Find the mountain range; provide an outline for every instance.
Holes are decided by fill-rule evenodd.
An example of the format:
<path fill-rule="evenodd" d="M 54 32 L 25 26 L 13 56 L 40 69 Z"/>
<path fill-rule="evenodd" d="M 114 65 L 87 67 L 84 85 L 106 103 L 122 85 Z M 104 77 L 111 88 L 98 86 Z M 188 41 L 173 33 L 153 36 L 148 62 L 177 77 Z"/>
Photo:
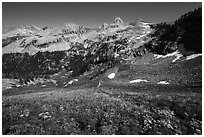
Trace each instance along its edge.
<path fill-rule="evenodd" d="M 6 76 L 10 75 L 14 73 L 15 77 L 19 77 L 19 73 L 32 75 L 36 75 L 37 73 L 44 74 L 56 72 L 63 68 L 70 70 L 74 70 L 74 75 L 79 75 L 91 69 L 91 66 L 97 66 L 102 63 L 109 63 L 111 68 L 117 62 L 137 62 L 138 59 L 151 53 L 164 56 L 176 52 L 180 55 L 185 56 L 202 53 L 202 8 L 198 8 L 181 16 L 181 17 L 173 22 L 169 23 L 166 22 L 157 24 L 144 21 L 140 19 L 130 23 L 124 22 L 121 18 L 116 17 L 112 24 L 103 23 L 101 26 L 94 28 L 88 28 L 72 23 L 65 23 L 53 28 L 47 26 L 41 29 L 34 26 L 23 26 L 19 27 L 3 28 L 2 46 L 3 60 L 3 71 Z M 42 67 L 43 62 L 48 62 L 50 62 L 48 66 Z M 9 60 L 13 60 L 13 64 L 8 62 Z M 79 67 L 76 63 L 81 65 L 84 67 Z M 40 70 L 33 71 L 35 68 Z M 44 55 L 44 59 L 40 57 Z M 30 61 L 35 60 L 37 61 Z"/>
<path fill-rule="evenodd" d="M 71 48 L 71 46 L 77 43 L 81 43 L 85 46 L 91 43 L 86 42 L 89 41 L 98 42 L 106 37 L 110 37 L 114 35 L 118 38 L 126 38 L 130 39 L 133 43 L 144 43 L 143 39 L 147 40 L 148 35 L 154 30 L 150 28 L 151 23 L 146 23 L 142 21 L 138 21 L 133 25 L 129 25 L 128 23 L 124 23 L 121 18 L 117 17 L 112 24 L 103 24 L 97 28 L 87 28 L 74 24 L 66 23 L 53 28 L 45 27 L 42 30 L 34 26 L 25 26 L 19 27 L 3 28 L 3 53 L 23 53 L 27 52 L 32 55 L 40 51 L 42 52 L 47 51 L 58 51 L 67 50 Z M 140 44 L 136 45 L 139 46 Z"/>

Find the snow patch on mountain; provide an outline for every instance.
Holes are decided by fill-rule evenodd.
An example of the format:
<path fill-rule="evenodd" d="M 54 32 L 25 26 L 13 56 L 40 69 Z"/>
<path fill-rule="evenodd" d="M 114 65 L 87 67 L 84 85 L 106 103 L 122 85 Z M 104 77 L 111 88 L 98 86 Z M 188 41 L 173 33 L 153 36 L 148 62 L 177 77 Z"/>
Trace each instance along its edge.
<path fill-rule="evenodd" d="M 78 80 L 79 79 L 74 79 L 69 82 L 68 83 L 68 84 L 72 84 L 73 82 L 77 82 Z"/>
<path fill-rule="evenodd" d="M 18 27 L 4 28 L 5 32 L 5 34 L 4 32 L 2 36 L 4 40 L 5 39 L 8 37 L 21 36 L 29 36 L 34 33 L 40 30 L 39 28 L 33 25 L 31 26 L 22 26 Z"/>
<path fill-rule="evenodd" d="M 173 60 L 172 59 L 172 63 L 177 61 L 178 60 L 182 57 L 184 56 L 182 55 L 178 50 L 174 52 L 166 55 L 160 55 L 154 54 L 155 59 L 164 58 L 175 56 L 177 57 Z"/>
<path fill-rule="evenodd" d="M 163 55 L 154 54 L 154 58 L 156 59 L 163 58 Z"/>
<path fill-rule="evenodd" d="M 171 84 L 169 82 L 165 81 L 161 81 L 156 84 L 166 84 L 164 85 Z"/>
<path fill-rule="evenodd" d="M 186 60 L 190 60 L 200 56 L 202 56 L 202 54 L 193 54 L 191 55 L 186 57 Z"/>
<path fill-rule="evenodd" d="M 67 87 L 67 86 L 72 84 L 73 83 L 78 81 L 78 79 L 73 79 L 70 81 L 65 85 L 63 86 L 66 87 Z M 64 82 L 64 84 L 65 84 L 65 83 Z"/>
<path fill-rule="evenodd" d="M 147 35 L 145 34 L 139 36 L 135 39 L 140 39 L 145 36 Z"/>
<path fill-rule="evenodd" d="M 130 84 L 142 82 L 149 82 L 149 81 L 141 79 L 138 79 L 130 81 Z"/>
<path fill-rule="evenodd" d="M 112 73 L 108 75 L 109 80 L 110 79 L 113 79 L 115 77 L 115 73 Z"/>
<path fill-rule="evenodd" d="M 3 39 L 6 39 L 8 37 L 21 36 L 27 36 L 31 34 L 33 32 L 30 30 L 21 29 L 17 29 L 15 30 L 14 30 L 5 34 L 2 35 Z"/>
<path fill-rule="evenodd" d="M 28 54 L 33 55 L 36 54 L 39 50 L 40 52 L 40 49 L 32 45 L 28 46 L 21 51 L 21 53 L 30 53 Z"/>
<path fill-rule="evenodd" d="M 45 48 L 41 48 L 41 51 L 44 52 L 49 51 L 50 52 L 57 51 L 61 51 L 70 49 L 70 44 L 65 42 L 60 43 L 52 44 L 50 46 Z"/>
<path fill-rule="evenodd" d="M 52 36 L 58 34 L 56 35 L 62 34 L 66 34 L 75 33 L 83 29 L 82 28 L 82 27 L 76 24 L 72 23 L 65 23 L 61 25 L 56 27 L 51 31 L 49 35 Z"/>
<path fill-rule="evenodd" d="M 142 27 L 147 28 L 145 29 L 150 28 L 149 24 L 147 23 L 142 22 Z"/>
<path fill-rule="evenodd" d="M 2 48 L 2 52 L 3 54 L 8 53 L 16 53 L 16 52 L 20 53 L 24 48 L 24 47 L 19 46 L 22 41 L 23 40 L 18 40 Z"/>
<path fill-rule="evenodd" d="M 183 57 L 183 55 L 179 53 L 179 54 L 174 55 L 177 57 L 173 60 L 172 59 L 172 63 L 177 61 L 178 60 L 182 57 Z"/>

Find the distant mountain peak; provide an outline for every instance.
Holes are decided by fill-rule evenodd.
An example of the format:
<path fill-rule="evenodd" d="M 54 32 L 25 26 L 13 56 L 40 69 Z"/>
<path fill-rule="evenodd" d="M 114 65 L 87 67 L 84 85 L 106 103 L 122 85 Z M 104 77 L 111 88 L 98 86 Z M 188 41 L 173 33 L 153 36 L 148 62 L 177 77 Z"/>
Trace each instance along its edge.
<path fill-rule="evenodd" d="M 123 22 L 123 21 L 120 17 L 116 17 L 114 23 L 118 24 L 122 24 Z"/>

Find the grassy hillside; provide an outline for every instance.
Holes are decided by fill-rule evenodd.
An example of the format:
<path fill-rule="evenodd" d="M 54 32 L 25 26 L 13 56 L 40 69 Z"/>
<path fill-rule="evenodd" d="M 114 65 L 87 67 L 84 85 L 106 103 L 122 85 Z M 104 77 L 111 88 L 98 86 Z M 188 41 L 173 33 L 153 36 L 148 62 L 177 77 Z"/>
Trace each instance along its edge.
<path fill-rule="evenodd" d="M 158 59 L 150 61 L 148 65 L 135 65 L 125 64 L 116 66 L 118 70 L 115 78 L 111 80 L 107 79 L 107 74 L 114 73 L 116 69 L 109 69 L 107 72 L 92 79 L 89 79 L 93 73 L 88 73 L 77 77 L 78 81 L 66 87 L 63 86 L 72 79 L 65 71 L 57 75 L 53 75 L 53 79 L 58 80 L 57 86 L 47 84 L 47 86 L 42 88 L 41 85 L 37 85 L 11 89 L 3 91 L 2 114 L 3 134 L 42 134 L 46 135 L 51 134 L 96 134 L 107 135 L 116 134 L 121 135 L 125 134 L 153 135 L 161 134 L 163 135 L 180 134 L 185 135 L 202 134 L 202 89 L 201 66 L 200 68 L 201 61 L 200 57 L 191 60 L 174 63 L 171 63 L 171 58 Z M 146 83 L 140 83 L 130 84 L 128 81 L 141 78 L 150 81 Z M 166 80 L 171 84 L 167 85 L 160 85 L 156 82 Z M 98 81 L 103 81 L 102 85 L 97 89 Z"/>
<path fill-rule="evenodd" d="M 184 93 L 179 90 L 181 89 L 171 88 L 172 89 L 166 88 L 159 88 L 146 87 L 146 89 L 138 88 L 132 88 L 127 87 L 123 88 L 107 86 L 99 89 L 93 88 L 84 88 L 72 90 L 66 89 L 57 89 L 47 92 L 42 92 L 5 97 L 3 99 L 3 109 L 2 113 L 3 119 L 2 123 L 3 125 L 3 134 L 84 134 L 104 134 L 108 135 L 113 134 L 146 134 L 144 135 L 153 134 L 202 134 L 202 106 L 200 94 L 195 93 L 186 88 Z"/>

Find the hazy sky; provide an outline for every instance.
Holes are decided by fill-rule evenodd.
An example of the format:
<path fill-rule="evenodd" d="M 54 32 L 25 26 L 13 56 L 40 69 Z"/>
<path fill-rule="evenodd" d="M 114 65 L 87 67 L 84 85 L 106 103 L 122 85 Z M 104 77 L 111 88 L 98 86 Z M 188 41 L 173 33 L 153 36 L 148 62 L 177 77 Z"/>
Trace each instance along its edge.
<path fill-rule="evenodd" d="M 123 21 L 128 22 L 134 21 L 138 18 L 140 18 L 147 21 L 154 22 L 173 21 L 178 18 L 183 14 L 194 9 L 202 6 L 202 3 L 195 2 L 193 3 L 183 3 L 185 2 L 178 3 L 176 2 L 172 3 L 162 2 L 164 3 L 158 2 L 151 3 L 149 2 L 137 2 L 129 3 L 131 2 L 125 3 L 121 2 L 113 3 L 105 2 L 107 3 L 98 3 L 100 2 L 92 3 L 89 2 L 85 3 L 80 2 L 76 3 L 49 2 L 49 3 L 43 2 L 45 3 L 39 2 L 35 3 L 27 2 L 29 3 L 2 2 L 2 20 L 3 26 L 10 27 L 8 26 L 30 25 L 34 25 L 41 28 L 46 25 L 53 26 L 61 24 L 67 22 L 75 23 L 80 25 L 87 26 L 91 27 L 98 26 L 105 22 L 108 23 L 112 23 L 116 17 L 121 17 Z"/>

